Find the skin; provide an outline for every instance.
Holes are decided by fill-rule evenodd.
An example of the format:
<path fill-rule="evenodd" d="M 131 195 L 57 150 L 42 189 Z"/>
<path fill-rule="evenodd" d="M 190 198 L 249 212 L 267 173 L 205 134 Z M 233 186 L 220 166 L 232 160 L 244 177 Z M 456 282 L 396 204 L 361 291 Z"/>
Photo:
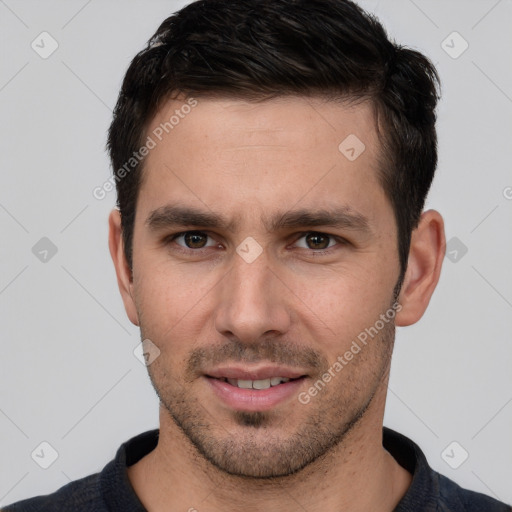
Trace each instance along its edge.
<path fill-rule="evenodd" d="M 279 511 L 392 511 L 408 489 L 412 478 L 382 446 L 382 426 L 395 327 L 417 323 L 426 309 L 439 278 L 445 247 L 443 219 L 434 209 L 423 213 L 418 227 L 413 233 L 407 270 L 398 300 L 401 311 L 306 405 L 298 400 L 298 392 L 306 392 L 350 347 L 357 335 L 374 324 L 394 303 L 393 290 L 400 274 L 396 224 L 391 206 L 377 179 L 378 138 L 371 105 L 327 102 L 317 98 L 288 97 L 256 103 L 230 99 L 198 99 L 198 105 L 148 154 L 137 204 L 133 243 L 133 274 L 126 263 L 118 210 L 111 212 L 109 244 L 128 318 L 141 328 L 142 339 L 149 339 L 161 352 L 147 369 L 160 399 L 160 436 L 157 448 L 128 469 L 128 477 L 147 510 Z M 250 412 L 229 407 L 214 394 L 204 373 L 219 364 L 232 363 L 261 366 L 275 361 L 307 374 L 296 394 L 267 411 Z M 304 224 L 273 229 L 267 220 L 297 209 L 313 212 L 342 207 L 367 218 L 367 231 L 352 227 Z M 149 226 L 148 219 L 168 204 L 220 215 L 233 225 L 210 227 L 198 224 Z M 350 162 L 337 147 L 351 133 L 365 144 L 364 153 Z M 257 241 L 263 252 L 250 264 L 235 251 L 248 236 Z M 168 102 L 153 119 L 148 134 L 185 102 L 179 99 Z M 171 237 L 187 231 L 200 231 L 197 238 Z"/>

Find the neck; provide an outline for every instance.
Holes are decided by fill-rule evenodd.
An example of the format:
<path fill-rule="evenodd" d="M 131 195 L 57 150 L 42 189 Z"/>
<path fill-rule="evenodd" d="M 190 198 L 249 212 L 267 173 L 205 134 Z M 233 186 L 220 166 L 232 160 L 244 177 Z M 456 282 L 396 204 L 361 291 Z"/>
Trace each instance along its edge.
<path fill-rule="evenodd" d="M 128 469 L 128 476 L 139 498 L 147 509 L 157 512 L 167 510 L 236 512 L 242 509 L 249 512 L 263 512 L 269 509 L 292 512 L 302 508 L 311 512 L 340 511 L 361 512 L 371 510 L 392 511 L 406 492 L 411 482 L 411 475 L 397 463 L 382 445 L 382 424 L 385 396 L 383 391 L 375 397 L 366 413 L 347 434 L 341 442 L 323 457 L 294 475 L 272 479 L 257 479 L 233 476 L 219 470 L 201 456 L 183 433 L 174 423 L 165 410 L 160 410 L 160 433 L 158 445 L 153 451 Z"/>

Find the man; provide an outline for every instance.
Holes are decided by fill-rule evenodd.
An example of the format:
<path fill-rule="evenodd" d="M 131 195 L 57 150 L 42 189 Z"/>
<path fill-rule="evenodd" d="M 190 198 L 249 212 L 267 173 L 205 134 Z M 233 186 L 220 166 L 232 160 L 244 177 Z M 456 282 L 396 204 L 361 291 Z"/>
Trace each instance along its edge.
<path fill-rule="evenodd" d="M 133 61 L 124 80 L 108 138 L 120 208 L 111 212 L 109 243 L 124 304 L 130 320 L 140 327 L 150 377 L 160 400 L 160 431 L 147 432 L 125 443 L 102 472 L 67 485 L 52 495 L 35 498 L 7 507 L 7 511 L 87 510 L 154 511 L 419 511 L 505 511 L 511 508 L 486 496 L 465 490 L 430 469 L 419 447 L 403 436 L 382 426 L 395 327 L 413 324 L 423 315 L 439 279 L 445 248 L 443 221 L 438 211 L 422 211 L 437 163 L 435 120 L 438 74 L 423 55 L 391 43 L 379 23 L 347 0 L 200 0 L 165 20 L 147 46 Z"/>

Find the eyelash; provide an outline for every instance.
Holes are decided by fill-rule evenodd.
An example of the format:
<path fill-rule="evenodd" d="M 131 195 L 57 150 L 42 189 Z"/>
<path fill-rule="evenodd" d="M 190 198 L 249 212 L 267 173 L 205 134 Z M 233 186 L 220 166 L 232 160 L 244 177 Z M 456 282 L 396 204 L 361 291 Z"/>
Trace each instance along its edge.
<path fill-rule="evenodd" d="M 300 249 L 307 250 L 309 254 L 315 257 L 330 254 L 334 248 L 338 245 L 344 246 L 350 244 L 344 238 L 327 233 L 316 231 L 308 231 L 299 233 L 299 237 L 295 239 L 294 243 L 296 243 L 303 238 L 311 234 L 321 235 L 337 242 L 336 245 L 323 249 L 316 249 L 297 248 Z M 176 239 L 184 236 L 188 234 L 193 233 L 204 235 L 210 238 L 214 238 L 205 231 L 191 230 L 176 233 L 168 236 L 163 240 L 166 245 L 173 243 Z M 179 244 L 175 244 L 176 250 L 185 254 L 200 253 L 204 250 L 214 247 L 214 245 L 196 249 L 186 247 Z"/>

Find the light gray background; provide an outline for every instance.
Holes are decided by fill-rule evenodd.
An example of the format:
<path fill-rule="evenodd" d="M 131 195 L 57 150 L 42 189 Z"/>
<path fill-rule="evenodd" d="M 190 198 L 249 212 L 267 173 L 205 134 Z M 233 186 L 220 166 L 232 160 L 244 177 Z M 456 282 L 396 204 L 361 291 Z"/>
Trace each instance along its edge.
<path fill-rule="evenodd" d="M 0 0 L 0 231 L 1 394 L 0 399 L 0 505 L 54 490 L 72 480 L 100 470 L 114 455 L 119 444 L 139 432 L 158 426 L 158 404 L 143 365 L 132 355 L 140 336 L 124 315 L 107 246 L 107 216 L 115 201 L 114 191 L 100 202 L 91 193 L 111 175 L 104 147 L 107 129 L 123 75 L 130 61 L 163 19 L 187 2 L 169 1 L 40 1 Z M 428 205 L 445 215 L 447 240 L 457 237 L 460 246 L 448 246 L 457 261 L 445 260 L 441 280 L 427 313 L 418 324 L 398 331 L 385 424 L 413 438 L 423 449 L 433 467 L 463 485 L 512 503 L 512 320 L 512 187 L 511 158 L 512 138 L 511 1 L 467 1 L 388 0 L 360 2 L 379 17 L 394 39 L 425 52 L 437 64 L 443 83 L 443 98 L 439 110 L 440 164 Z M 43 30 L 49 32 L 60 46 L 51 56 L 43 60 L 30 46 Z M 45 471 L 30 456 L 44 440 L 58 452 L 58 459 Z M 458 469 L 452 469 L 440 454 L 455 440 L 470 456 Z M 455 60 L 440 45 L 455 30 L 469 43 L 469 48 Z M 42 263 L 31 250 L 42 237 L 47 237 L 59 248 L 56 255 Z M 445 42 L 457 53 L 464 43 L 452 37 Z M 452 464 L 464 453 L 457 447 L 448 450 Z M 460 242 L 468 248 L 462 256 Z"/>

